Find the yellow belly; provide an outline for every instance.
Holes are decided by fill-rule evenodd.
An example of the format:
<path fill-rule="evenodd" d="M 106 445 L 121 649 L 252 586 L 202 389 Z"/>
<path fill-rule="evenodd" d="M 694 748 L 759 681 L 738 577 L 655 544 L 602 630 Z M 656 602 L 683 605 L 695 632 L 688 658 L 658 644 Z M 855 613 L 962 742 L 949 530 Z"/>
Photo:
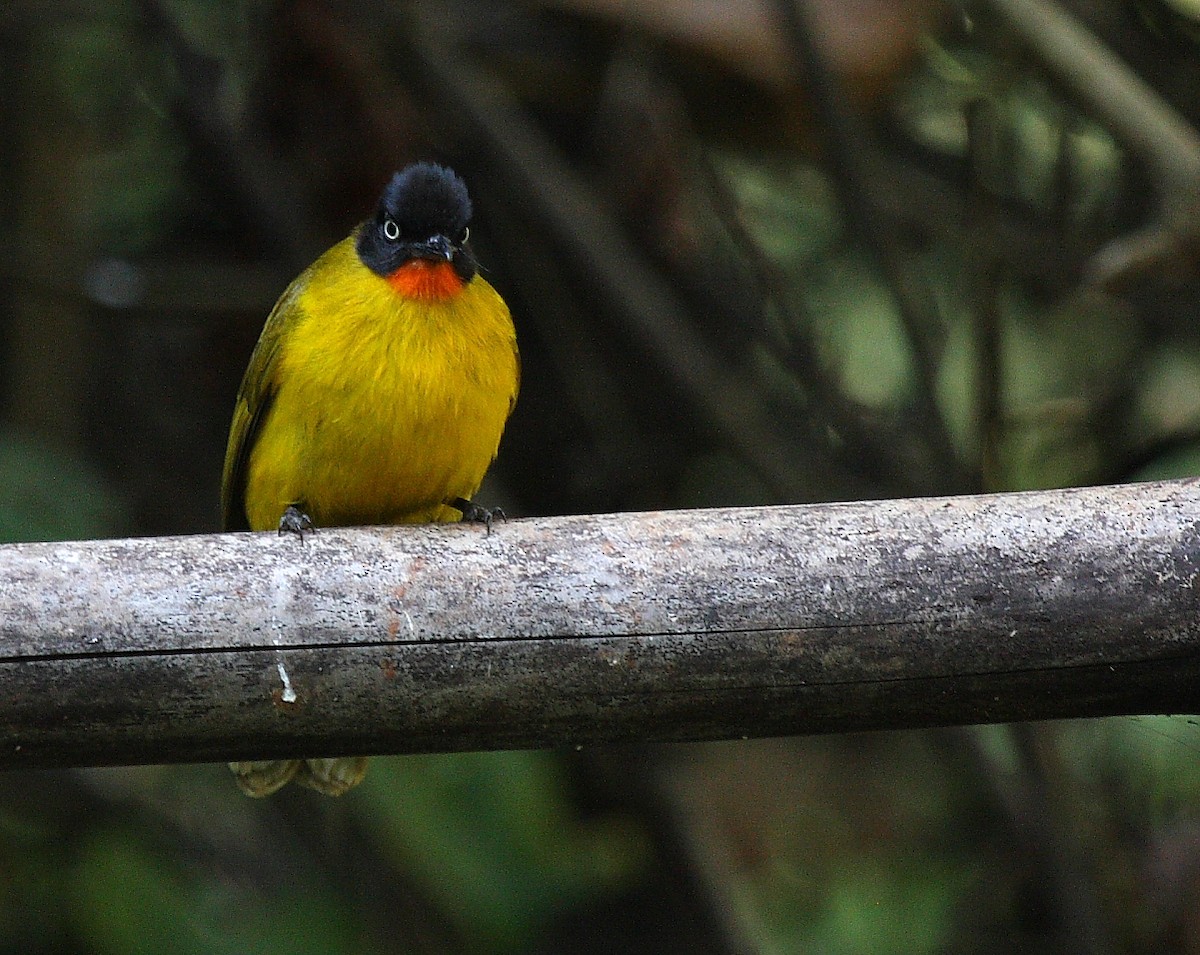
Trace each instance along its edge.
<path fill-rule="evenodd" d="M 349 280 L 311 282 L 296 300 L 298 319 L 281 346 L 275 378 L 276 394 L 251 451 L 247 469 L 246 510 L 251 529 L 274 529 L 287 506 L 300 505 L 318 526 L 458 520 L 460 513 L 446 502 L 474 495 L 495 454 L 519 384 L 515 337 L 507 307 L 491 286 L 477 276 L 455 297 L 417 302 L 399 297 L 382 281 L 362 268 Z"/>

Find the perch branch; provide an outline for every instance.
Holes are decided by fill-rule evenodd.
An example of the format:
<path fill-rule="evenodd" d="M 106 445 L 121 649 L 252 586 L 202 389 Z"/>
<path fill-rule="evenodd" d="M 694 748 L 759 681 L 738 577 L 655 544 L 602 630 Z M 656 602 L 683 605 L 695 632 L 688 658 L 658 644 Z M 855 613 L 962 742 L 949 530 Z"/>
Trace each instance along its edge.
<path fill-rule="evenodd" d="M 1200 501 L 1193 481 L 989 496 L 535 519 L 503 523 L 489 536 L 467 525 L 324 530 L 303 542 L 266 533 L 0 546 L 0 766 L 88 765 L 527 747 L 773 735 L 1136 713 L 1195 712 L 1200 671 Z"/>

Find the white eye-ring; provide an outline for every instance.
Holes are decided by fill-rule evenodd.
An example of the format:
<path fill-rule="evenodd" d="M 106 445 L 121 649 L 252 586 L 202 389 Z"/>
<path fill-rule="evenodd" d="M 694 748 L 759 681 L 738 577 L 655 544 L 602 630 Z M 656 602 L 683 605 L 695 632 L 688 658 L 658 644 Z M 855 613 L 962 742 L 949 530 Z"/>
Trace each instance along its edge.
<path fill-rule="evenodd" d="M 464 227 L 462 235 L 460 242 L 465 244 L 468 241 L 470 233 L 469 227 Z"/>
<path fill-rule="evenodd" d="M 386 218 L 383 223 L 383 233 L 388 240 L 394 241 L 400 237 L 400 230 L 398 225 L 392 218 Z"/>

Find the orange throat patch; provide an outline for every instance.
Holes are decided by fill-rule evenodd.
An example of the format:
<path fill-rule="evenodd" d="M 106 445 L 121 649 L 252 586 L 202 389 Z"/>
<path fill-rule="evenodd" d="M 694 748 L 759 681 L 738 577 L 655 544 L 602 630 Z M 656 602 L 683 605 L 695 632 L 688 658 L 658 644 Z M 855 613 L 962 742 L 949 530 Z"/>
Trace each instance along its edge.
<path fill-rule="evenodd" d="M 396 292 L 408 298 L 421 299 L 444 299 L 459 293 L 465 284 L 450 262 L 413 259 L 402 265 L 387 277 L 387 281 Z"/>

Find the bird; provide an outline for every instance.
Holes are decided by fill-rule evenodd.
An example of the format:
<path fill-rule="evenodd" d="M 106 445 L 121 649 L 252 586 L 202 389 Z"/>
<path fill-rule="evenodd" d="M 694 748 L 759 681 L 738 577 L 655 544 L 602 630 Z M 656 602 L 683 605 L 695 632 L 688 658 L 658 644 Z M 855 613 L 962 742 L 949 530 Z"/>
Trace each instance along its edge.
<path fill-rule="evenodd" d="M 464 521 L 485 523 L 488 534 L 502 511 L 481 506 L 472 500 L 496 454 L 519 391 L 521 366 L 512 314 L 499 293 L 483 278 L 468 239 L 473 207 L 464 180 L 444 165 L 420 161 L 398 171 L 385 186 L 374 214 L 318 258 L 287 287 L 268 316 L 237 393 L 224 462 L 221 497 L 224 530 L 276 531 L 300 537 L 321 527 Z M 230 762 L 239 785 L 248 795 L 267 796 L 292 780 L 337 796 L 358 784 L 366 773 L 365 757 Z"/>

